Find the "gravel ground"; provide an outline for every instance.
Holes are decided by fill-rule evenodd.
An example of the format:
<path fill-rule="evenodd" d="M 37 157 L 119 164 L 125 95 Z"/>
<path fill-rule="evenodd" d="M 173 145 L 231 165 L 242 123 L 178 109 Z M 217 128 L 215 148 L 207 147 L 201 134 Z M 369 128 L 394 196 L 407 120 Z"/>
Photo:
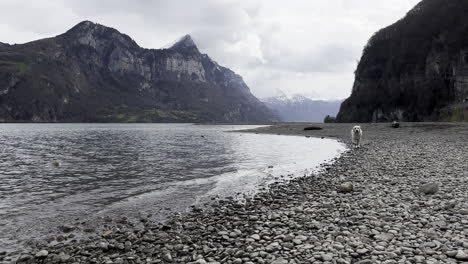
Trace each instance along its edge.
<path fill-rule="evenodd" d="M 187 215 L 176 215 L 167 223 L 154 223 L 142 217 L 142 226 L 135 226 L 123 219 L 113 219 L 98 239 L 65 244 L 55 241 L 40 242 L 33 251 L 20 257 L 18 263 L 260 263 L 288 264 L 305 263 L 468 263 L 468 124 L 438 123 L 403 123 L 400 129 L 392 129 L 389 124 L 366 124 L 362 126 L 364 132 L 362 148 L 351 148 L 331 165 L 325 165 L 321 173 L 287 182 L 279 182 L 252 198 L 215 200 L 205 209 L 195 208 Z M 262 128 L 249 132 L 337 138 L 349 145 L 351 124 L 278 124 L 271 127 Z M 305 126 L 320 126 L 323 130 L 303 131 Z M 0 260 L 9 258 L 0 254 Z"/>

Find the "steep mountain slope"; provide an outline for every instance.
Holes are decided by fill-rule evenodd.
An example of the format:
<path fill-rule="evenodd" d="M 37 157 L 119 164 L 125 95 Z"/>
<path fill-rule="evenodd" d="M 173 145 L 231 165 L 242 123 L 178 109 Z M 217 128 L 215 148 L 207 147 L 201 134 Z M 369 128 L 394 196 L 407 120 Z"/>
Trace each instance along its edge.
<path fill-rule="evenodd" d="M 343 103 L 337 118 L 339 122 L 349 122 L 388 121 L 396 119 L 410 121 L 439 120 L 468 120 L 468 21 L 465 17 L 468 13 L 468 1 L 460 0 L 423 0 L 401 20 L 390 26 L 379 31 L 369 40 L 355 73 L 355 80 L 351 96 Z"/>
<path fill-rule="evenodd" d="M 262 122 L 274 120 L 274 115 L 258 99 L 253 96 L 241 77 L 230 70 L 217 64 L 205 54 L 201 54 L 190 36 L 185 36 L 168 49 L 145 49 L 140 47 L 129 37 L 114 29 L 90 22 L 85 20 L 65 33 L 54 38 L 44 39 L 20 45 L 0 45 L 0 120 L 5 121 L 64 122 Z"/>
<path fill-rule="evenodd" d="M 288 122 L 322 122 L 327 115 L 334 116 L 338 113 L 339 108 L 342 101 L 339 100 L 333 101 L 314 100 L 297 94 L 290 97 L 284 95 L 262 99 L 266 106 L 276 113 L 279 117 L 281 121 Z"/>

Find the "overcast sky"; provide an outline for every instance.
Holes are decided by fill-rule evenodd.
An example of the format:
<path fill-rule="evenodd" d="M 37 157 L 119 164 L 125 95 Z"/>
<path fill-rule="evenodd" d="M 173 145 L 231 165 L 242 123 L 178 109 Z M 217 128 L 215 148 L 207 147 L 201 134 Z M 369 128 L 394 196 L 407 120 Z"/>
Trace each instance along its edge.
<path fill-rule="evenodd" d="M 353 73 L 366 42 L 375 31 L 390 24 L 403 17 L 419 0 L 226 0 L 47 0 L 0 0 L 0 42 L 15 43 L 22 43 L 37 39 L 61 34 L 82 20 L 89 20 L 115 28 L 131 37 L 141 46 L 147 48 L 159 48 L 186 34 L 191 34 L 200 50 L 222 65 L 232 69 L 241 75 L 257 97 L 273 96 L 280 90 L 288 94 L 300 93 L 310 97 L 326 99 L 348 98 L 352 87 L 354 77 Z"/>

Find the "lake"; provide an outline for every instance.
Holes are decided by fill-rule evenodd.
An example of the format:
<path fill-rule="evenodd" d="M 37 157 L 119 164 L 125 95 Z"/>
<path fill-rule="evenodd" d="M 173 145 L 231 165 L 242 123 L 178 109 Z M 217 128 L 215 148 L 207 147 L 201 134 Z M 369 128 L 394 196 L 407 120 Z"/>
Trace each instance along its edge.
<path fill-rule="evenodd" d="M 0 124 L 0 234 L 0 249 L 11 250 L 28 240 L 46 237 L 57 232 L 60 225 L 88 221 L 96 221 L 104 216 L 136 218 L 141 214 L 152 214 L 155 220 L 162 220 L 171 212 L 184 211 L 191 205 L 207 201 L 214 196 L 229 196 L 238 193 L 253 193 L 280 177 L 295 177 L 313 174 L 319 164 L 335 158 L 347 148 L 336 140 L 274 135 L 260 135 L 252 133 L 226 132 L 231 130 L 250 129 L 258 126 L 169 124 Z"/>

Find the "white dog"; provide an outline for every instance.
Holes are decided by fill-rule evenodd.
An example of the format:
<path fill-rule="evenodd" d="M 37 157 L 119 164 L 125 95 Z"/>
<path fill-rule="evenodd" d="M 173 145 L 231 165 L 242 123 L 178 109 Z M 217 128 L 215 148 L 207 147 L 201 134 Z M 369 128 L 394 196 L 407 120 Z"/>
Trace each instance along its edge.
<path fill-rule="evenodd" d="M 363 133 L 361 127 L 359 126 L 354 126 L 351 131 L 351 133 L 352 143 L 358 147 L 360 147 L 360 143 L 362 138 Z"/>

